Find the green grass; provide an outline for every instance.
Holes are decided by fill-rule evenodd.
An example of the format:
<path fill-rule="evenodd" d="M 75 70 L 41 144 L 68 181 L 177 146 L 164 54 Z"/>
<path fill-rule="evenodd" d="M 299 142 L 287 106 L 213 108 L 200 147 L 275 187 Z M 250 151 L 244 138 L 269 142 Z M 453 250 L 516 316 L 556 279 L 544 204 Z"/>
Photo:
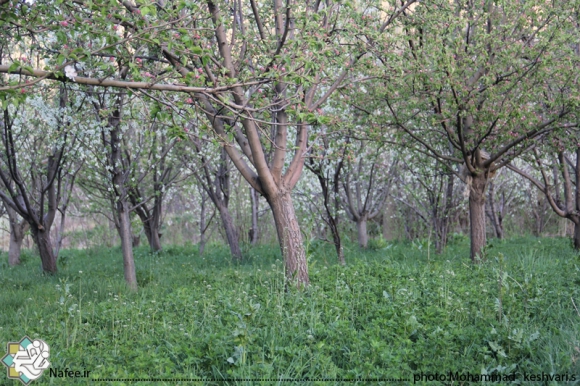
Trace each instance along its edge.
<path fill-rule="evenodd" d="M 319 242 L 308 242 L 311 287 L 305 291 L 285 290 L 281 258 L 277 247 L 246 248 L 246 262 L 236 265 L 229 260 L 227 248 L 215 245 L 206 247 L 206 254 L 200 258 L 195 247 L 166 247 L 163 253 L 151 254 L 145 249 L 136 249 L 137 276 L 140 288 L 135 294 L 125 289 L 120 248 L 62 252 L 59 274 L 48 278 L 39 272 L 39 258 L 26 251 L 22 265 L 11 269 L 3 262 L 0 271 L 0 343 L 18 340 L 24 335 L 45 340 L 51 347 L 51 367 L 91 371 L 91 378 L 348 378 L 409 378 L 412 384 L 413 374 L 442 372 L 516 374 L 521 385 L 523 373 L 580 374 L 580 316 L 573 303 L 580 307 L 580 261 L 567 240 L 524 238 L 489 243 L 486 262 L 472 267 L 468 257 L 469 246 L 464 238 L 457 237 L 443 255 L 436 255 L 428 242 L 401 243 L 373 242 L 371 250 L 362 252 L 354 245 L 346 245 L 347 268 L 336 265 L 332 246 Z M 92 384 L 90 379 L 57 379 L 44 374 L 34 385 Z M 113 384 L 177 384 L 179 382 L 109 382 Z M 226 384 L 278 384 L 270 381 L 239 381 Z M 0 375 L 0 383 L 13 384 Z M 340 382 L 311 382 L 326 385 Z"/>

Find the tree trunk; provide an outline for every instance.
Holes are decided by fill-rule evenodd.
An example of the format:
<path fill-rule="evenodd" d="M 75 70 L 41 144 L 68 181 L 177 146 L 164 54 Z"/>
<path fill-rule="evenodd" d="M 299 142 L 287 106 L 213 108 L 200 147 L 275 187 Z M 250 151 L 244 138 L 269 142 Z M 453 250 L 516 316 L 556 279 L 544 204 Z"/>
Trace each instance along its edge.
<path fill-rule="evenodd" d="M 227 207 L 219 205 L 217 208 L 219 212 L 226 235 L 226 237 L 233 259 L 237 261 L 242 261 L 242 254 L 240 249 L 239 242 L 238 233 L 234 225 L 233 220 L 231 216 Z"/>
<path fill-rule="evenodd" d="M 7 205 L 4 206 L 8 215 L 10 228 L 9 260 L 9 265 L 14 266 L 20 264 L 21 249 L 25 234 L 29 227 L 29 223 L 23 219 L 21 220 L 18 214 L 14 209 Z"/>
<path fill-rule="evenodd" d="M 134 248 L 139 247 L 141 238 L 140 235 L 132 235 L 132 247 Z"/>
<path fill-rule="evenodd" d="M 15 218 L 14 221 L 10 218 L 10 233 L 9 256 L 9 265 L 12 266 L 19 265 L 20 261 L 21 249 L 24 238 L 25 233 L 29 225 L 25 220 L 18 222 Z"/>
<path fill-rule="evenodd" d="M 118 232 L 121 239 L 121 243 L 124 267 L 124 275 L 126 282 L 130 289 L 136 290 L 137 288 L 136 272 L 132 247 L 132 237 L 130 215 L 127 203 L 120 199 L 117 203 L 117 213 L 119 224 Z"/>
<path fill-rule="evenodd" d="M 494 230 L 495 236 L 499 239 L 503 239 L 504 235 L 503 225 L 501 221 L 500 215 L 498 215 L 498 211 L 496 207 L 495 196 L 495 187 L 493 183 L 494 182 L 490 182 L 489 191 L 489 209 L 490 207 L 489 216 L 491 220 Z"/>
<path fill-rule="evenodd" d="M 295 213 L 291 197 L 289 193 L 281 193 L 274 197 L 266 197 L 271 207 L 276 227 L 279 242 L 282 254 L 284 256 L 286 277 L 297 282 L 298 286 L 307 286 L 309 283 L 308 268 L 302 235 L 300 229 Z"/>
<path fill-rule="evenodd" d="M 60 251 L 62 246 L 62 244 L 64 237 L 64 230 L 66 222 L 66 217 L 64 209 L 61 213 L 61 217 L 59 226 L 58 231 L 55 250 L 54 254 L 58 257 Z"/>
<path fill-rule="evenodd" d="M 366 249 L 368 245 L 367 221 L 367 220 L 366 216 L 362 216 L 355 222 L 357 223 L 358 241 L 360 247 L 364 249 Z"/>
<path fill-rule="evenodd" d="M 161 250 L 162 248 L 160 240 L 159 231 L 159 227 L 155 226 L 155 222 L 150 219 L 143 222 L 143 226 L 145 234 L 147 238 L 151 251 L 156 252 Z"/>
<path fill-rule="evenodd" d="M 33 238 L 38 248 L 41 260 L 43 272 L 53 274 L 57 272 L 57 258 L 53 251 L 52 244 L 50 238 L 50 232 L 46 231 L 46 229 L 38 229 L 38 227 L 34 225 L 31 226 L 32 234 Z"/>
<path fill-rule="evenodd" d="M 483 172 L 472 177 L 470 189 L 469 200 L 470 224 L 471 248 L 471 261 L 477 264 L 482 257 L 481 254 L 483 248 L 486 244 L 486 231 L 485 196 L 485 189 L 487 180 Z"/>
<path fill-rule="evenodd" d="M 574 222 L 574 234 L 573 243 L 574 247 L 576 250 L 580 250 L 580 216 L 579 216 L 577 221 Z"/>
<path fill-rule="evenodd" d="M 250 186 L 251 210 L 251 227 L 249 235 L 249 240 L 252 245 L 256 245 L 258 238 L 258 221 L 259 199 L 259 195 L 257 191 Z"/>
<path fill-rule="evenodd" d="M 335 248 L 337 253 L 338 259 L 339 264 L 344 266 L 346 263 L 343 250 L 341 239 L 338 227 L 336 222 L 334 218 L 329 214 L 329 223 L 332 235 Z"/>

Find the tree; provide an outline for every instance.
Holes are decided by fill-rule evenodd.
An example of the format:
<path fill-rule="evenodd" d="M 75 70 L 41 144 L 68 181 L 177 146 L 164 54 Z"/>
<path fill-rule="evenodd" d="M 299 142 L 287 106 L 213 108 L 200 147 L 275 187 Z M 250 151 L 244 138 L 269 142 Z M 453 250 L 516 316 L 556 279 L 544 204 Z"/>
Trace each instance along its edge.
<path fill-rule="evenodd" d="M 283 3 L 279 0 L 260 5 L 252 0 L 246 4 L 210 0 L 205 2 L 181 2 L 177 4 L 134 4 L 128 1 L 99 4 L 80 1 L 63 4 L 57 12 L 44 4 L 27 14 L 23 7 L 10 11 L 8 19 L 26 18 L 30 26 L 45 22 L 48 31 L 55 30 L 50 23 L 56 22 L 63 28 L 55 33 L 57 42 L 64 47 L 53 53 L 49 71 L 23 67 L 17 62 L 0 67 L 0 72 L 18 73 L 43 79 L 53 79 L 97 86 L 170 91 L 189 93 L 199 109 L 205 113 L 213 129 L 235 166 L 254 189 L 266 198 L 272 210 L 288 277 L 301 285 L 308 285 L 308 272 L 302 237 L 290 194 L 302 172 L 307 146 L 309 125 L 323 121 L 316 112 L 346 79 L 352 66 L 367 53 L 366 40 L 358 37 L 360 14 L 351 3 L 316 2 L 303 4 Z M 85 66 L 84 74 L 67 77 L 60 73 L 75 61 L 84 64 L 99 56 L 111 58 L 129 71 L 131 80 L 108 78 L 114 71 L 104 63 L 99 63 L 100 69 L 109 73 L 104 78 L 90 77 L 90 66 Z M 368 27 L 381 35 L 414 0 L 409 0 L 377 19 L 377 23 Z M 72 38 L 87 38 L 96 42 L 69 47 Z M 160 84 L 157 79 L 174 79 L 179 76 L 184 84 Z M 265 126 L 271 126 L 274 136 L 267 136 Z M 251 16 L 244 13 L 247 8 L 252 10 Z"/>
<path fill-rule="evenodd" d="M 230 161 L 225 151 L 222 147 L 220 157 L 214 164 L 209 157 L 213 151 L 210 143 L 202 143 L 200 136 L 192 140 L 199 162 L 187 162 L 201 187 L 213 203 L 219 214 L 222 221 L 222 225 L 226 235 L 226 240 L 230 248 L 231 255 L 234 260 L 241 261 L 243 257 L 240 249 L 238 232 L 235 226 L 229 210 L 230 188 Z M 201 243 L 204 243 L 203 237 L 206 226 L 203 220 L 200 224 L 202 239 Z M 202 205 L 205 204 L 202 195 Z"/>
<path fill-rule="evenodd" d="M 322 206 L 325 210 L 321 217 L 330 229 L 338 259 L 339 264 L 344 265 L 346 264 L 339 227 L 340 213 L 341 208 L 340 191 L 341 174 L 344 164 L 344 157 L 348 141 L 342 144 L 338 144 L 337 138 L 331 138 L 329 133 L 322 133 L 320 140 L 320 144 L 318 148 L 314 147 L 312 154 L 306 166 L 316 177 L 319 183 L 322 195 Z M 339 146 L 339 149 L 333 149 L 333 146 Z"/>
<path fill-rule="evenodd" d="M 57 273 L 58 249 L 53 248 L 50 232 L 57 212 L 65 213 L 66 207 L 62 206 L 65 182 L 76 157 L 76 136 L 72 129 L 77 124 L 73 120 L 73 110 L 79 108 L 79 102 L 69 100 L 67 87 L 63 85 L 59 90 L 57 107 L 39 97 L 27 99 L 26 95 L 11 99 L 3 98 L 3 118 L 0 123 L 2 132 L 2 155 L 0 159 L 0 177 L 3 187 L 0 193 L 3 203 L 28 223 L 34 241 L 39 251 L 43 271 L 47 273 Z M 19 250 L 18 246 L 21 241 L 23 227 L 13 223 L 16 217 L 11 215 L 11 225 L 15 237 L 13 246 L 14 260 Z M 54 90 L 44 89 L 44 95 L 50 95 Z M 28 108 L 34 108 L 37 113 L 33 113 Z"/>
<path fill-rule="evenodd" d="M 381 213 L 391 188 L 397 162 L 394 157 L 389 157 L 381 146 L 375 147 L 365 141 L 356 141 L 351 148 L 352 154 L 347 155 L 342 173 L 342 180 L 341 203 L 349 219 L 357 224 L 358 243 L 361 248 L 367 248 L 368 244 L 367 222 L 375 218 Z"/>
<path fill-rule="evenodd" d="M 401 150 L 403 161 L 397 180 L 398 191 L 393 194 L 397 199 L 415 213 L 426 226 L 434 231 L 436 253 L 442 253 L 448 241 L 450 231 L 453 221 L 454 215 L 460 206 L 461 200 L 455 181 L 456 177 L 448 168 L 431 158 L 422 158 L 416 154 L 408 154 L 403 150 Z M 405 222 L 411 222 L 411 218 L 406 218 Z"/>
<path fill-rule="evenodd" d="M 576 59 L 568 42 L 574 29 L 572 24 L 574 5 L 569 2 L 555 4 L 514 2 L 498 5 L 491 3 L 437 1 L 421 5 L 405 13 L 399 41 L 392 44 L 387 53 L 380 47 L 376 47 L 378 57 L 391 75 L 393 66 L 398 68 L 402 76 L 395 78 L 387 74 L 383 96 L 385 107 L 393 114 L 386 122 L 399 129 L 405 142 L 426 156 L 430 156 L 447 165 L 450 170 L 457 170 L 454 164 L 462 165 L 461 173 L 469 188 L 471 258 L 476 263 L 486 242 L 485 201 L 486 187 L 497 171 L 533 146 L 534 142 L 556 131 L 575 126 L 578 85 L 573 64 Z"/>
<path fill-rule="evenodd" d="M 511 164 L 508 167 L 533 183 L 545 196 L 554 212 L 559 216 L 567 219 L 574 223 L 574 229 L 573 244 L 575 249 L 580 249 L 580 144 L 575 143 L 576 150 L 568 153 L 561 144 L 551 153 L 534 149 L 534 160 L 535 166 L 541 174 L 541 179 L 536 178 L 533 174 L 526 171 Z M 578 131 L 569 131 L 570 138 L 578 138 Z M 547 167 L 552 169 L 552 178 L 549 177 Z M 539 154 L 549 154 L 549 157 L 543 157 Z"/>
<path fill-rule="evenodd" d="M 8 215 L 10 230 L 10 239 L 8 257 L 9 265 L 14 266 L 20 264 L 20 259 L 22 244 L 26 232 L 29 228 L 29 224 L 26 220 L 21 218 L 16 211 L 8 204 L 4 204 L 4 207 Z"/>

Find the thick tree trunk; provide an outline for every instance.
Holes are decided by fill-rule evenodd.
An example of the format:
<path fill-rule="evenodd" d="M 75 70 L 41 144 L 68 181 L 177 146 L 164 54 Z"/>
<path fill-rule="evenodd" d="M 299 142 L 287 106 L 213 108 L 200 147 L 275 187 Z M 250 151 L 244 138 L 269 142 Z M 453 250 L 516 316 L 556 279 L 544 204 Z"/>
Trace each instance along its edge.
<path fill-rule="evenodd" d="M 127 285 L 132 289 L 137 289 L 136 273 L 132 245 L 132 237 L 130 215 L 126 202 L 119 200 L 117 203 L 117 214 L 119 222 L 119 226 L 118 230 L 121 241 L 124 269 L 124 275 Z"/>
<path fill-rule="evenodd" d="M 144 231 L 148 241 L 151 251 L 156 252 L 161 250 L 162 248 L 160 240 L 159 231 L 159 227 L 155 226 L 155 222 L 151 220 L 147 220 L 143 222 Z"/>
<path fill-rule="evenodd" d="M 43 272 L 53 274 L 57 272 L 57 258 L 53 251 L 52 244 L 50 238 L 50 232 L 45 229 L 40 230 L 37 226 L 32 225 L 31 227 L 33 239 L 38 248 L 41 260 Z"/>
<path fill-rule="evenodd" d="M 356 222 L 357 225 L 358 239 L 359 246 L 364 249 L 366 249 L 368 245 L 367 221 L 367 220 L 366 216 L 361 216 Z"/>
<path fill-rule="evenodd" d="M 230 248 L 231 254 L 234 260 L 238 261 L 242 261 L 242 254 L 240 249 L 239 242 L 238 233 L 234 225 L 233 220 L 231 216 L 227 207 L 223 206 L 217 206 L 223 226 L 225 231 L 228 244 Z"/>
<path fill-rule="evenodd" d="M 266 197 L 271 207 L 276 227 L 279 242 L 282 254 L 284 256 L 286 277 L 291 280 L 295 280 L 299 286 L 307 286 L 309 283 L 308 269 L 305 251 L 301 231 L 295 213 L 291 197 L 289 193 L 285 193 L 274 197 Z"/>
<path fill-rule="evenodd" d="M 14 221 L 10 218 L 10 233 L 9 256 L 9 265 L 14 266 L 20 264 L 21 249 L 24 238 L 25 233 L 29 225 L 25 220 L 18 222 L 15 218 Z"/>
<path fill-rule="evenodd" d="M 470 224 L 471 248 L 471 256 L 472 262 L 477 263 L 482 258 L 481 254 L 482 250 L 486 244 L 486 231 L 485 196 L 485 189 L 487 180 L 484 173 L 481 173 L 472 177 L 469 198 Z"/>

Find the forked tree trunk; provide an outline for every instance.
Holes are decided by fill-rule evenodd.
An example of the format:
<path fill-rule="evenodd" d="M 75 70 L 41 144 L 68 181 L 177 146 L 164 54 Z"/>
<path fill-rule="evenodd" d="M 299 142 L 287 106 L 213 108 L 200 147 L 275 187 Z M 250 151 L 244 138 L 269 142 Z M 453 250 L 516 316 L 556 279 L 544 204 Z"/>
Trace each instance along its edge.
<path fill-rule="evenodd" d="M 471 258 L 472 262 L 477 263 L 482 258 L 481 254 L 482 250 L 486 244 L 486 225 L 485 202 L 485 189 L 487 180 L 483 172 L 472 177 L 469 198 L 470 224 L 471 248 Z"/>
<path fill-rule="evenodd" d="M 150 219 L 143 222 L 143 226 L 145 234 L 147 238 L 151 251 L 157 252 L 161 250 L 162 248 L 160 240 L 159 231 L 159 227 L 155 226 L 155 222 Z"/>
<path fill-rule="evenodd" d="M 227 207 L 223 206 L 217 206 L 224 229 L 226 234 L 226 238 L 231 252 L 232 258 L 237 261 L 242 261 L 242 255 L 239 243 L 238 233 L 234 225 L 233 220 L 231 216 Z"/>
<path fill-rule="evenodd" d="M 121 242 L 124 270 L 124 276 L 127 284 L 130 289 L 137 290 L 137 285 L 135 265 L 132 247 L 132 236 L 130 216 L 127 203 L 120 199 L 117 203 L 117 213 L 119 224 L 118 230 Z"/>
<path fill-rule="evenodd" d="M 54 252 L 50 238 L 50 233 L 44 229 L 40 229 L 36 226 L 32 225 L 31 228 L 33 238 L 38 249 L 41 260 L 42 266 L 43 271 L 47 273 L 53 274 L 57 272 L 57 258 Z"/>
<path fill-rule="evenodd" d="M 286 277 L 291 280 L 295 280 L 299 286 L 307 286 L 309 282 L 308 270 L 306 256 L 302 236 L 293 205 L 291 197 L 289 193 L 282 193 L 274 197 L 266 197 L 271 207 L 276 227 L 279 242 L 285 264 Z"/>
<path fill-rule="evenodd" d="M 361 216 L 356 222 L 357 225 L 358 239 L 359 246 L 364 249 L 366 249 L 368 245 L 367 219 L 366 216 Z"/>
<path fill-rule="evenodd" d="M 24 238 L 25 233 L 29 226 L 29 224 L 24 220 L 20 222 L 16 219 L 10 219 L 10 233 L 9 256 L 9 265 L 14 266 L 20 264 L 21 249 Z"/>

